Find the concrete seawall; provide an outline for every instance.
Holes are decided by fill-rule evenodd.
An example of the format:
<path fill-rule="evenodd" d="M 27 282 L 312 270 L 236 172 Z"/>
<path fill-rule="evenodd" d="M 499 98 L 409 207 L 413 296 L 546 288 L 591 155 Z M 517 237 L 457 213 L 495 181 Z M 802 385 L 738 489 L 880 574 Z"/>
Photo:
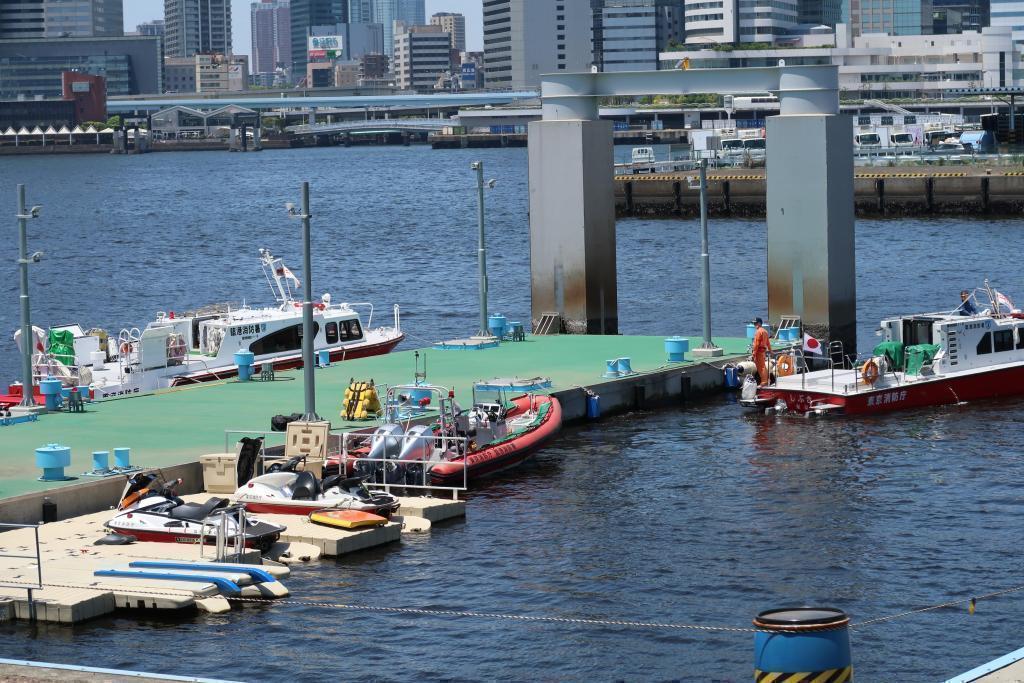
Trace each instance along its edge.
<path fill-rule="evenodd" d="M 860 170 L 855 172 L 855 204 L 857 215 L 867 217 L 893 217 L 935 215 L 1018 216 L 1024 208 L 1024 171 L 971 168 L 967 170 L 944 170 L 940 167 Z M 695 183 L 695 174 L 618 176 L 615 183 L 616 209 L 619 216 L 699 216 L 698 191 L 689 187 Z M 709 171 L 709 210 L 712 215 L 756 218 L 765 216 L 765 169 Z"/>

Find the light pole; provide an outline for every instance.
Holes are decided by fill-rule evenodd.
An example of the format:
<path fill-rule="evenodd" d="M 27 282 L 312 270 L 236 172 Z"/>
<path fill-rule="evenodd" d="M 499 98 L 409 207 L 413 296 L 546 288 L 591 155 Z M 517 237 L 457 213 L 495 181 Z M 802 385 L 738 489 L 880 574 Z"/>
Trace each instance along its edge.
<path fill-rule="evenodd" d="M 25 189 L 24 184 L 17 184 L 18 204 L 17 216 L 19 229 L 19 257 L 17 261 L 20 272 L 21 341 L 23 361 L 23 381 L 21 406 L 34 408 L 34 385 L 32 371 L 32 357 L 34 342 L 30 317 L 30 304 L 28 288 L 29 279 L 28 272 L 29 263 L 38 263 L 42 256 L 42 252 L 35 252 L 29 257 L 27 247 L 27 220 L 38 218 L 41 210 L 41 206 L 34 206 L 30 209 L 26 208 Z"/>
<path fill-rule="evenodd" d="M 292 203 L 286 205 L 290 216 L 302 220 L 303 253 L 303 328 L 302 349 L 304 378 L 305 409 L 303 421 L 320 421 L 315 408 L 314 349 L 315 334 L 314 329 L 311 278 L 310 212 L 309 191 L 309 183 L 304 181 L 302 185 L 301 211 L 297 211 Z"/>
<path fill-rule="evenodd" d="M 485 225 L 484 196 L 484 178 L 483 161 L 471 162 L 471 169 L 476 171 L 477 179 L 478 207 L 478 265 L 480 318 L 478 335 L 484 337 L 491 336 L 488 328 L 487 311 L 487 300 L 488 284 L 486 268 Z M 497 181 L 493 179 L 486 183 L 488 188 L 493 188 Z"/>
<path fill-rule="evenodd" d="M 703 343 L 691 353 L 696 356 L 720 356 L 724 354 L 723 350 L 712 343 L 711 322 L 711 300 L 709 240 L 707 214 L 707 157 L 702 157 L 700 161 L 699 172 L 700 214 L 701 235 L 702 285 L 703 323 Z"/>

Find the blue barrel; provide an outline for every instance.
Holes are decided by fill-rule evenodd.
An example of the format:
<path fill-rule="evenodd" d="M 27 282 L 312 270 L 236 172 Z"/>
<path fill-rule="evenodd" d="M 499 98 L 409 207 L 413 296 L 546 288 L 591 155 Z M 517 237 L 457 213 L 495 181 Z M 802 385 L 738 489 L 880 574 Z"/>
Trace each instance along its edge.
<path fill-rule="evenodd" d="M 617 378 L 620 376 L 618 370 L 618 359 L 613 359 L 611 360 L 606 360 L 606 370 L 602 376 L 605 378 Z"/>
<path fill-rule="evenodd" d="M 40 391 L 44 398 L 47 411 L 55 411 L 60 407 L 63 387 L 61 380 L 50 377 L 39 381 Z"/>
<path fill-rule="evenodd" d="M 50 443 L 43 447 L 35 449 L 36 466 L 42 469 L 43 473 L 39 481 L 62 481 L 68 479 L 64 473 L 64 468 L 70 466 L 71 454 L 71 448 L 54 443 Z"/>
<path fill-rule="evenodd" d="M 320 367 L 328 367 L 330 364 L 330 351 L 327 349 L 322 349 L 317 352 L 318 356 L 317 360 Z"/>
<path fill-rule="evenodd" d="M 493 336 L 500 338 L 504 337 L 507 327 L 507 318 L 500 314 L 495 314 L 488 317 L 488 326 L 489 330 Z"/>
<path fill-rule="evenodd" d="M 665 338 L 664 342 L 664 346 L 669 362 L 683 362 L 685 359 L 685 354 L 689 349 L 689 342 L 688 338 L 676 336 Z"/>
<path fill-rule="evenodd" d="M 109 451 L 94 451 L 92 454 L 92 463 L 94 471 L 104 471 L 109 470 Z"/>
<path fill-rule="evenodd" d="M 253 375 L 254 369 L 253 365 L 254 361 L 254 353 L 247 351 L 236 351 L 233 356 L 235 364 L 238 368 L 238 376 L 240 381 L 249 381 Z"/>
<path fill-rule="evenodd" d="M 740 386 L 740 382 L 738 372 L 736 366 L 728 366 L 724 368 L 725 382 L 726 386 L 730 388 L 736 388 Z"/>
<path fill-rule="evenodd" d="M 627 357 L 616 359 L 616 369 L 620 376 L 624 376 L 633 374 L 633 371 L 631 367 L 631 359 Z"/>
<path fill-rule="evenodd" d="M 586 417 L 591 420 L 597 420 L 600 416 L 600 399 L 599 395 L 593 394 L 588 394 L 586 398 Z"/>
<path fill-rule="evenodd" d="M 755 325 L 752 323 L 748 323 L 746 326 L 746 338 L 749 340 L 753 340 L 755 335 L 756 329 Z"/>
<path fill-rule="evenodd" d="M 114 455 L 115 467 L 128 469 L 131 468 L 130 459 L 130 448 L 126 447 L 114 448 Z"/>
<path fill-rule="evenodd" d="M 801 673 L 805 680 L 835 680 L 852 681 L 852 662 L 848 626 L 850 619 L 841 609 L 800 607 L 765 611 L 757 615 L 753 622 L 760 630 L 755 635 L 755 680 L 774 674 L 782 680 L 789 674 Z"/>

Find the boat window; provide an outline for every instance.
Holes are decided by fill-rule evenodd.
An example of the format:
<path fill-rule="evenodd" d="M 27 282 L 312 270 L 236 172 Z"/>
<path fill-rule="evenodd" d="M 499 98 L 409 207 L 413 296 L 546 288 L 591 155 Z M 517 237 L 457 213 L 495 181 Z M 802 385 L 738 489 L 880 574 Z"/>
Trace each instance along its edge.
<path fill-rule="evenodd" d="M 1017 349 L 1024 349 L 1024 326 L 1018 326 L 1016 329 L 1016 333 L 1018 340 L 1016 346 Z"/>
<path fill-rule="evenodd" d="M 329 344 L 335 344 L 338 340 L 338 326 L 337 322 L 327 322 L 325 328 L 326 342 Z"/>
<path fill-rule="evenodd" d="M 933 344 L 932 327 L 933 321 L 930 319 L 903 319 L 902 341 L 905 346 L 909 346 L 921 344 Z"/>
<path fill-rule="evenodd" d="M 988 354 L 992 353 L 992 332 L 986 332 L 977 345 L 976 353 L 979 355 Z"/>
<path fill-rule="evenodd" d="M 354 318 L 353 320 L 349 321 L 350 325 L 351 334 L 350 338 L 354 340 L 357 339 L 361 339 L 363 335 L 362 332 L 359 320 Z"/>
<path fill-rule="evenodd" d="M 301 348 L 302 342 L 302 332 L 303 324 L 298 324 L 289 326 L 271 333 L 250 344 L 249 350 L 257 356 L 297 350 Z M 319 323 L 314 321 L 313 326 L 314 336 L 319 332 Z"/>
<path fill-rule="evenodd" d="M 1014 347 L 1013 334 L 1012 330 L 1001 330 L 993 332 L 993 344 L 995 352 L 1011 351 Z"/>

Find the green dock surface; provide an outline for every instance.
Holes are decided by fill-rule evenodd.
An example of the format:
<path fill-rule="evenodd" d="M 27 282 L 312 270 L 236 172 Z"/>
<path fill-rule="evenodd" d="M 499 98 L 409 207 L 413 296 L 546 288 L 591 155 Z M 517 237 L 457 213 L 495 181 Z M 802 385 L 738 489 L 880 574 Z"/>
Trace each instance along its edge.
<path fill-rule="evenodd" d="M 72 464 L 64 473 L 75 477 L 92 468 L 92 452 L 130 446 L 132 464 L 145 467 L 163 467 L 197 460 L 201 454 L 224 452 L 225 430 L 269 431 L 271 416 L 304 411 L 302 371 L 278 372 L 273 382 L 231 380 L 165 391 L 157 394 L 87 404 L 86 412 L 45 414 L 36 422 L 0 427 L 0 499 L 71 483 L 39 482 L 40 471 L 35 464 L 35 449 L 52 442 L 72 448 Z M 580 386 L 593 387 L 608 381 L 602 377 L 607 359 L 630 357 L 633 370 L 641 374 L 667 368 L 663 337 L 566 335 L 529 337 L 523 342 L 505 342 L 498 348 L 483 350 L 420 350 L 420 369 L 426 357 L 428 382 L 455 389 L 458 402 L 468 406 L 473 382 L 500 377 L 550 377 L 553 392 Z M 414 382 L 414 350 L 338 363 L 315 371 L 317 412 L 332 423 L 333 430 L 366 428 L 373 422 L 346 423 L 339 418 L 344 392 L 351 378 L 390 385 Z M 718 338 L 714 341 L 725 350 L 726 357 L 746 354 L 748 341 L 741 338 Z M 699 345 L 699 338 L 691 337 L 691 346 Z M 674 367 L 693 365 L 690 360 Z M 231 436 L 231 448 L 239 435 Z M 83 476 L 77 482 L 94 480 Z"/>

